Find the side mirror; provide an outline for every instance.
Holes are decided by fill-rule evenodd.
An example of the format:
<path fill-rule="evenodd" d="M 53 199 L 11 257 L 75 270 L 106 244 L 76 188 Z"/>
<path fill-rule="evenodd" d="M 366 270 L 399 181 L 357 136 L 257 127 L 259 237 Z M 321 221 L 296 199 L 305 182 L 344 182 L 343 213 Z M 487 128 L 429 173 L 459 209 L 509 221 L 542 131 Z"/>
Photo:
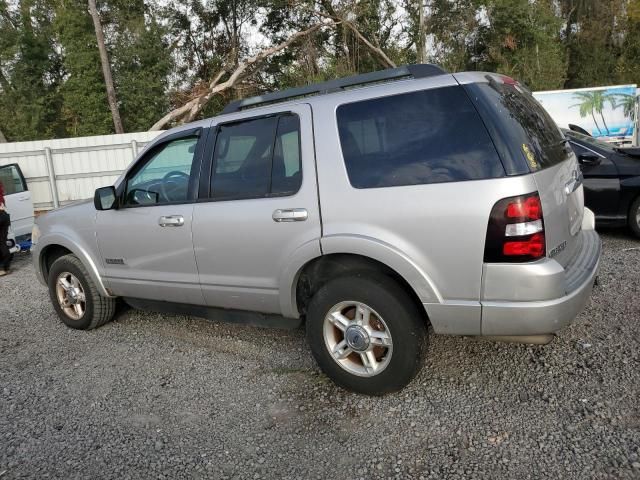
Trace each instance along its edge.
<path fill-rule="evenodd" d="M 95 192 L 94 199 L 94 205 L 96 209 L 100 211 L 114 209 L 116 206 L 116 189 L 112 186 L 98 188 Z"/>
<path fill-rule="evenodd" d="M 601 159 L 598 155 L 591 153 L 586 153 L 578 155 L 578 160 L 581 165 L 589 166 L 593 166 L 597 165 L 601 163 Z"/>

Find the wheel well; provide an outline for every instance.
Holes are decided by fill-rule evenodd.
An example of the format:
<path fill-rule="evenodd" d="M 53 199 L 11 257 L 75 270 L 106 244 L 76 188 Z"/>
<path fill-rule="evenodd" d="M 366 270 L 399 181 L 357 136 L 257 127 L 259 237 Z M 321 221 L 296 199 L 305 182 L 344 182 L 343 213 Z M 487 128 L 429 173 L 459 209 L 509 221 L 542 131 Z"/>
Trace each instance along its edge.
<path fill-rule="evenodd" d="M 305 315 L 309 303 L 314 294 L 329 281 L 338 277 L 369 272 L 381 273 L 393 279 L 404 289 L 411 298 L 428 324 L 428 318 L 426 312 L 417 294 L 407 281 L 393 269 L 386 265 L 369 257 L 353 254 L 329 254 L 317 258 L 307 263 L 300 272 L 296 285 L 296 302 L 297 308 L 301 315 Z"/>
<path fill-rule="evenodd" d="M 59 258 L 65 255 L 72 254 L 70 250 L 62 246 L 58 245 L 50 245 L 45 248 L 41 254 L 41 258 L 40 260 L 42 269 L 42 273 L 45 281 L 47 281 L 49 274 L 50 269 L 54 262 Z"/>

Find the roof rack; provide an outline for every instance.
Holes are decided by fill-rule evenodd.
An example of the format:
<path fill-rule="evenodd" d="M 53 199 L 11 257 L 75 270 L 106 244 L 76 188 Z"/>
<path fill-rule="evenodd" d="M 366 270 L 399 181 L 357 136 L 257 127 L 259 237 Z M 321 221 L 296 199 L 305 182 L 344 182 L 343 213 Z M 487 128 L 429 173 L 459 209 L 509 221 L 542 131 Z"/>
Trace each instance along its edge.
<path fill-rule="evenodd" d="M 330 93 L 367 84 L 383 82 L 408 78 L 424 78 L 448 73 L 437 65 L 429 64 L 415 64 L 342 78 L 281 91 L 234 101 L 228 104 L 221 113 L 225 114 L 236 112 L 246 109 L 285 101 L 297 98 Z"/>

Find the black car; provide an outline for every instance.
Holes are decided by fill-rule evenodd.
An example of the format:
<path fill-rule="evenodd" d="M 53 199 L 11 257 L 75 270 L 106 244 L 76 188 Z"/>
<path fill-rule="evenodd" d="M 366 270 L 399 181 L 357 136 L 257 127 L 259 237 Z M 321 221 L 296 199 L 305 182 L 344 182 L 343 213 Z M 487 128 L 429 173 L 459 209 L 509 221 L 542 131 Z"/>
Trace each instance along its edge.
<path fill-rule="evenodd" d="M 563 130 L 579 161 L 584 178 L 585 205 L 595 213 L 597 224 L 604 226 L 621 226 L 628 225 L 636 236 L 640 237 L 640 148 L 622 148 L 602 142 L 590 136 L 570 130 Z"/>

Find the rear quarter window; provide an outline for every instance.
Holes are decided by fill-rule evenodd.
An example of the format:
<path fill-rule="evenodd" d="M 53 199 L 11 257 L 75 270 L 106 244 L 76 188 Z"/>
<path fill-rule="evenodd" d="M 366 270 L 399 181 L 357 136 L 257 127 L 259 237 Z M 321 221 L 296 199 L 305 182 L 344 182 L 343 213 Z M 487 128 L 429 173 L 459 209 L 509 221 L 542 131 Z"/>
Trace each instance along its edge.
<path fill-rule="evenodd" d="M 343 156 L 351 185 L 356 188 L 371 188 L 452 182 L 492 178 L 505 176 L 505 172 L 491 139 L 472 103 L 461 87 L 454 86 L 390 96 L 341 105 L 337 110 L 337 120 Z"/>

